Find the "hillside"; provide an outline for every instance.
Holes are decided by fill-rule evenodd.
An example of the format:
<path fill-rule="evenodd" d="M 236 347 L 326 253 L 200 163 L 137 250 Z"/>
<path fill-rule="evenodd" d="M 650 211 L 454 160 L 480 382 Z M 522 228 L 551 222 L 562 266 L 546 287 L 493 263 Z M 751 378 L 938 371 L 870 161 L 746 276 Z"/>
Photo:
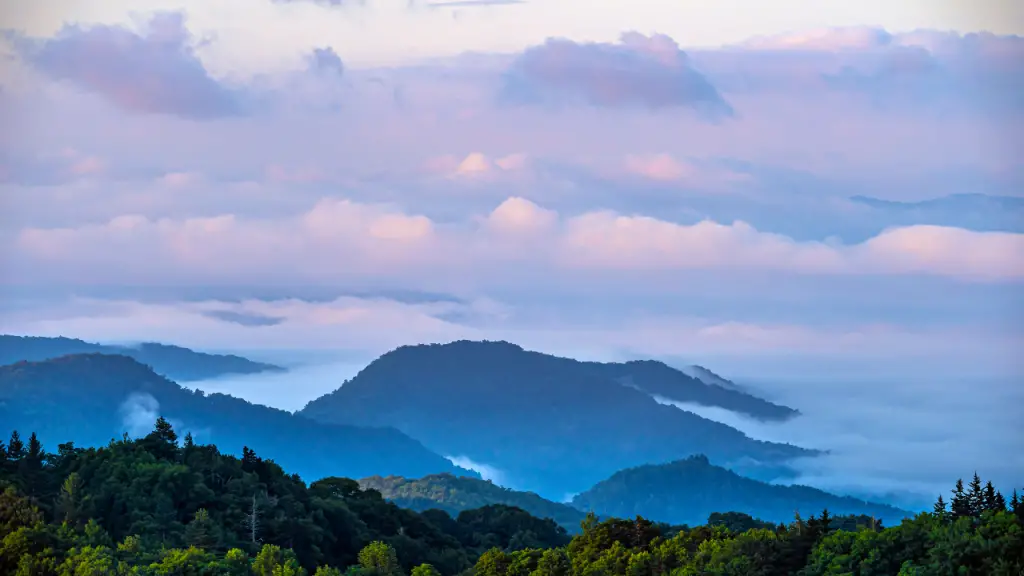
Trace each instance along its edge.
<path fill-rule="evenodd" d="M 532 352 L 504 342 L 459 342 L 449 344 L 402 347 L 380 357 L 337 390 L 311 402 L 299 413 L 320 421 L 366 426 L 395 426 L 444 456 L 467 458 L 500 471 L 507 486 L 532 491 L 555 501 L 584 490 L 618 470 L 651 462 L 665 462 L 700 453 L 750 469 L 772 471 L 791 458 L 815 454 L 795 446 L 756 441 L 736 429 L 657 402 L 640 387 L 661 390 L 684 380 L 668 379 L 668 368 L 657 363 L 593 364 Z M 678 388 L 680 399 L 704 384 Z M 632 386 L 623 385 L 621 380 L 632 376 Z"/>
<path fill-rule="evenodd" d="M 0 366 L 21 361 L 41 361 L 74 354 L 114 354 L 130 357 L 150 367 L 157 373 L 178 382 L 187 382 L 204 380 L 232 374 L 251 374 L 285 370 L 278 366 L 256 362 L 239 356 L 207 354 L 176 346 L 154 343 L 143 343 L 136 346 L 120 346 L 96 344 L 69 338 L 30 337 L 7 335 L 0 335 Z"/>
<path fill-rule="evenodd" d="M 734 511 L 772 522 L 787 522 L 792 520 L 796 511 L 805 517 L 819 513 L 824 509 L 835 515 L 868 515 L 894 525 L 911 513 L 886 505 L 870 503 L 853 498 L 837 496 L 811 487 L 774 485 L 743 477 L 727 469 L 713 465 L 704 455 L 660 465 L 646 465 L 618 472 L 572 500 L 573 505 L 582 510 L 591 510 L 599 514 L 621 517 L 642 516 L 667 523 L 695 525 L 705 523 L 714 512 Z"/>
<path fill-rule="evenodd" d="M 418 513 L 388 502 L 375 490 L 364 490 L 352 479 L 329 477 L 307 486 L 291 473 L 247 450 L 240 460 L 178 433 L 166 420 L 159 419 L 142 438 L 113 441 L 101 448 L 82 449 L 63 442 L 53 454 L 30 433 L 0 443 L 0 574 L 57 575 L 213 576 L 563 576 L 699 574 L 703 575 L 832 576 L 843 574 L 945 574 L 1012 575 L 1024 573 L 1024 505 L 1015 493 L 1010 500 L 975 476 L 966 489 L 958 482 L 949 511 L 944 506 L 887 529 L 862 518 L 815 515 L 776 526 L 738 513 L 712 514 L 704 527 L 667 526 L 640 517 L 600 520 L 589 514 L 571 539 L 553 520 L 536 518 L 521 509 L 498 504 L 461 512 L 455 519 L 439 509 Z"/>
<path fill-rule="evenodd" d="M 378 474 L 397 474 L 416 476 L 444 472 L 465 472 L 399 431 L 388 428 L 366 428 L 318 423 L 280 410 L 253 404 L 230 396 L 189 391 L 130 358 L 116 355 L 89 354 L 67 356 L 42 362 L 25 362 L 0 367 L 0 421 L 6 429 L 34 430 L 47 444 L 69 439 L 81 446 L 101 446 L 125 433 L 148 429 L 157 416 L 164 416 L 203 442 L 214 442 L 230 453 L 239 454 L 246 445 L 263 457 L 270 458 L 309 481 L 328 476 L 344 475 L 356 478 Z"/>
<path fill-rule="evenodd" d="M 513 491 L 484 480 L 467 477 L 458 477 L 451 474 L 438 474 L 416 479 L 410 479 L 396 476 L 386 477 L 375 476 L 359 480 L 361 488 L 377 490 L 387 499 L 405 508 L 420 511 L 431 509 L 440 509 L 456 517 L 461 511 L 497 504 L 517 507 L 539 518 L 550 518 L 570 532 L 577 531 L 586 514 L 570 506 L 545 499 L 534 493 Z"/>

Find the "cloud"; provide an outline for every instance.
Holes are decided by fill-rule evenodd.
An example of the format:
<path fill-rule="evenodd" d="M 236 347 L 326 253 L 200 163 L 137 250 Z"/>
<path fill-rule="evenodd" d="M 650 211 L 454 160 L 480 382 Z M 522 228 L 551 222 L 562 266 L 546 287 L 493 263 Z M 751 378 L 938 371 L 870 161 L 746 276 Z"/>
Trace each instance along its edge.
<path fill-rule="evenodd" d="M 383 205 L 362 204 L 342 199 L 323 199 L 301 215 L 283 220 L 245 219 L 227 213 L 216 217 L 153 220 L 139 215 L 121 215 L 101 224 L 69 228 L 31 228 L 20 231 L 15 245 L 18 276 L 35 279 L 158 283 L 184 278 L 201 283 L 244 279 L 255 281 L 287 274 L 296 280 L 338 280 L 350 274 L 372 273 L 411 281 L 454 274 L 458 281 L 487 277 L 482 270 L 492 270 L 497 250 L 486 232 L 472 221 L 441 226 L 423 215 L 402 213 Z M 1024 235 L 1004 232 L 978 232 L 941 226 L 911 226 L 889 230 L 854 246 L 820 242 L 799 242 L 782 235 L 762 232 L 743 222 L 724 224 L 706 220 L 688 226 L 648 216 L 624 215 L 602 209 L 564 218 L 525 199 L 510 197 L 484 218 L 488 230 L 514 235 L 544 249 L 531 255 L 531 266 L 560 271 L 563 275 L 630 272 L 636 274 L 692 270 L 767 271 L 819 275 L 935 275 L 977 281 L 1019 281 L 1024 279 Z"/>
<path fill-rule="evenodd" d="M 432 8 L 467 8 L 491 6 L 503 6 L 525 4 L 527 0 L 441 0 L 434 2 L 428 2 L 426 5 Z"/>
<path fill-rule="evenodd" d="M 184 24 L 184 17 L 179 13 L 161 13 L 152 17 L 143 32 L 136 32 L 120 26 L 97 25 L 89 27 L 66 25 L 55 37 L 35 42 L 22 41 L 22 55 L 32 65 L 56 79 L 65 80 L 105 98 L 117 106 L 130 112 L 165 114 L 199 120 L 240 115 L 243 108 L 237 94 L 211 77 L 193 52 L 190 35 Z"/>
<path fill-rule="evenodd" d="M 154 424 L 160 415 L 158 402 L 152 395 L 143 393 L 133 393 L 118 407 L 123 419 L 123 425 L 128 433 L 133 437 L 142 437 L 152 431 Z"/>
<path fill-rule="evenodd" d="M 502 486 L 509 487 L 504 482 L 504 473 L 495 467 L 485 464 L 478 463 L 464 456 L 446 456 L 447 459 L 457 466 L 474 471 L 480 474 L 481 478 Z"/>
<path fill-rule="evenodd" d="M 1019 405 L 1024 395 L 1012 379 L 928 376 L 917 374 L 897 378 L 865 375 L 809 379 L 794 376 L 757 382 L 753 393 L 771 395 L 775 401 L 801 409 L 801 416 L 783 423 L 764 423 L 724 410 L 658 399 L 662 402 L 732 426 L 757 439 L 789 443 L 829 451 L 826 455 L 795 463 L 800 475 L 791 481 L 864 498 L 886 498 L 911 508 L 928 509 L 939 493 L 946 494 L 957 477 L 966 478 L 975 471 L 1008 492 L 1015 484 L 1024 465 L 1024 459 L 1018 456 L 1024 448 L 1024 437 L 1015 434 L 992 439 L 990 429 L 1014 426 L 1015 413 L 1005 407 Z M 961 423 L 956 428 L 946 425 L 952 418 Z M 966 387 L 974 392 L 964 395 Z"/>
<path fill-rule="evenodd" d="M 702 74 L 692 67 L 686 55 L 671 38 L 663 35 L 645 36 L 635 32 L 623 34 L 619 44 L 579 43 L 564 39 L 550 39 L 542 45 L 527 49 L 510 67 L 505 74 L 501 95 L 503 101 L 516 104 L 543 105 L 586 105 L 607 108 L 625 107 L 658 110 L 681 107 L 697 110 L 710 117 L 729 117 L 734 111 Z"/>

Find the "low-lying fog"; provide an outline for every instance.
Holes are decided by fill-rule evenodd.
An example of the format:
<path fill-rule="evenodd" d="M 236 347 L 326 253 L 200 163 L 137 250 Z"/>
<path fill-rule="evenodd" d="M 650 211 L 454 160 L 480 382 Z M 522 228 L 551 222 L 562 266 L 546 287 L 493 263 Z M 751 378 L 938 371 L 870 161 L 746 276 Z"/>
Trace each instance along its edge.
<path fill-rule="evenodd" d="M 969 478 L 975 471 L 1005 491 L 1024 488 L 1024 437 L 1019 424 L 1024 398 L 1024 387 L 1012 380 L 926 381 L 898 377 L 886 379 L 873 375 L 870 379 L 790 377 L 763 381 L 740 381 L 749 391 L 801 410 L 802 415 L 783 423 L 763 423 L 727 410 L 661 401 L 737 428 L 755 438 L 826 450 L 830 454 L 796 463 L 801 475 L 795 482 L 843 494 L 884 500 L 911 508 L 927 508 L 939 493 L 946 495 L 958 477 Z M 356 374 L 366 363 L 350 360 L 301 366 L 285 373 L 235 377 L 192 383 L 188 387 L 239 396 L 249 401 L 292 411 L 301 409 L 308 401 L 331 391 Z M 462 455 L 449 455 L 461 465 L 471 467 L 500 484 L 502 472 L 486 463 L 471 462 Z"/>

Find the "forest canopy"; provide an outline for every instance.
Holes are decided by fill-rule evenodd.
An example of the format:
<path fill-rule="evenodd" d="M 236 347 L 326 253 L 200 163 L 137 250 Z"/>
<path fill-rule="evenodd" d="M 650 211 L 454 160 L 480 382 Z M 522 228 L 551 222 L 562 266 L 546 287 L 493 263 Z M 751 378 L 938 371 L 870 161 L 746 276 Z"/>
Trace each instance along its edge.
<path fill-rule="evenodd" d="M 591 513 L 581 523 L 579 534 L 571 537 L 551 519 L 539 519 L 514 506 L 492 505 L 451 515 L 441 510 L 413 511 L 401 508 L 348 478 L 327 478 L 308 484 L 246 447 L 241 458 L 221 454 L 215 446 L 197 444 L 189 434 L 182 439 L 162 417 L 144 438 L 124 437 L 100 448 L 78 448 L 69 442 L 48 453 L 34 433 L 25 439 L 16 431 L 0 448 L 0 573 L 20 576 L 65 575 L 256 575 L 261 576 L 406 575 L 548 576 L 763 575 L 926 575 L 963 574 L 1018 576 L 1024 569 L 1024 505 L 1015 490 L 1009 499 L 975 475 L 967 485 L 959 480 L 947 499 L 940 496 L 932 512 L 922 513 L 895 526 L 883 527 L 871 517 L 834 517 L 827 511 L 778 525 L 728 511 L 712 514 L 707 525 L 692 527 L 657 524 L 643 518 L 600 520 Z"/>

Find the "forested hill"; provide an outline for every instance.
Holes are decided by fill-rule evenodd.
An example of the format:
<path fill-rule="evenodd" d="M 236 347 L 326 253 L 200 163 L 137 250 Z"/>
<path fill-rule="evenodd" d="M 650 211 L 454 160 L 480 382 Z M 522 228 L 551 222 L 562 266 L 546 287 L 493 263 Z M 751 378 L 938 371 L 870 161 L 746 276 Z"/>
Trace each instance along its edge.
<path fill-rule="evenodd" d="M 495 504 L 512 506 L 522 509 L 539 518 L 550 518 L 570 532 L 575 532 L 586 515 L 572 506 L 547 500 L 534 493 L 514 491 L 497 485 L 489 481 L 467 477 L 458 477 L 451 474 L 440 474 L 413 479 L 394 476 L 365 478 L 359 481 L 361 488 L 377 490 L 385 498 L 405 508 L 421 511 L 431 509 L 442 509 L 455 517 L 463 511 Z"/>
<path fill-rule="evenodd" d="M 866 502 L 855 498 L 839 496 L 810 487 L 774 485 L 743 477 L 727 469 L 713 465 L 704 455 L 660 465 L 646 465 L 618 472 L 573 499 L 573 505 L 583 510 L 591 510 L 603 515 L 622 517 L 640 516 L 668 523 L 693 525 L 705 522 L 711 513 L 727 510 L 741 512 L 770 522 L 783 522 L 793 518 L 795 510 L 805 516 L 827 509 L 834 514 L 872 516 L 887 523 L 897 524 L 911 513 L 891 506 Z"/>
<path fill-rule="evenodd" d="M 11 364 L 21 361 L 42 361 L 67 355 L 96 353 L 128 356 L 152 368 L 157 373 L 179 382 L 199 381 L 232 374 L 251 374 L 285 370 L 278 366 L 253 361 L 239 356 L 207 354 L 180 347 L 155 343 L 143 343 L 136 346 L 118 346 L 97 344 L 69 338 L 31 337 L 7 335 L 0 335 L 0 365 Z"/>
<path fill-rule="evenodd" d="M 653 390 L 671 384 L 658 379 L 665 371 L 653 364 L 598 365 L 532 352 L 504 342 L 462 342 L 402 347 L 381 356 L 339 389 L 308 404 L 300 413 L 319 421 L 361 425 L 395 426 L 441 454 L 462 456 L 500 470 L 510 485 L 537 493 L 554 501 L 586 489 L 618 470 L 651 462 L 665 462 L 703 452 L 728 465 L 762 464 L 765 471 L 794 457 L 816 454 L 798 447 L 753 440 L 734 428 L 655 401 L 650 393 L 637 389 L 646 381 Z M 620 381 L 631 375 L 633 387 Z M 697 387 L 712 388 L 698 382 Z"/>
<path fill-rule="evenodd" d="M 958 482 L 949 508 L 940 500 L 933 511 L 888 528 L 822 513 L 774 526 L 737 513 L 712 514 L 710 525 L 691 528 L 655 524 L 643 518 L 599 520 L 589 515 L 572 539 L 551 520 L 538 519 L 515 507 L 497 505 L 461 512 L 456 519 L 439 509 L 419 513 L 401 508 L 346 478 L 326 478 L 308 485 L 247 448 L 241 459 L 221 454 L 215 446 L 198 444 L 188 435 L 181 439 L 167 420 L 159 419 L 144 438 L 116 440 L 101 448 L 82 449 L 65 442 L 52 453 L 31 434 L 12 434 L 8 443 L 0 442 L 0 574 L 32 576 L 418 576 L 730 576 L 953 575 L 1016 576 L 1024 572 L 1024 507 L 1016 495 L 1008 500 L 977 477 L 966 487 Z"/>
<path fill-rule="evenodd" d="M 191 433 L 199 440 L 215 442 L 227 452 L 239 454 L 244 444 L 310 481 L 327 476 L 344 475 L 356 478 L 378 474 L 397 474 L 416 476 L 445 472 L 472 475 L 399 431 L 391 428 L 366 428 L 319 423 L 281 410 L 253 404 L 230 396 L 189 391 L 128 357 L 103 354 L 67 356 L 42 362 L 14 364 L 0 367 L 0 421 L 6 427 L 35 430 L 47 444 L 68 439 L 82 446 L 101 446 L 125 432 L 148 428 L 156 417 L 162 415 Z"/>

